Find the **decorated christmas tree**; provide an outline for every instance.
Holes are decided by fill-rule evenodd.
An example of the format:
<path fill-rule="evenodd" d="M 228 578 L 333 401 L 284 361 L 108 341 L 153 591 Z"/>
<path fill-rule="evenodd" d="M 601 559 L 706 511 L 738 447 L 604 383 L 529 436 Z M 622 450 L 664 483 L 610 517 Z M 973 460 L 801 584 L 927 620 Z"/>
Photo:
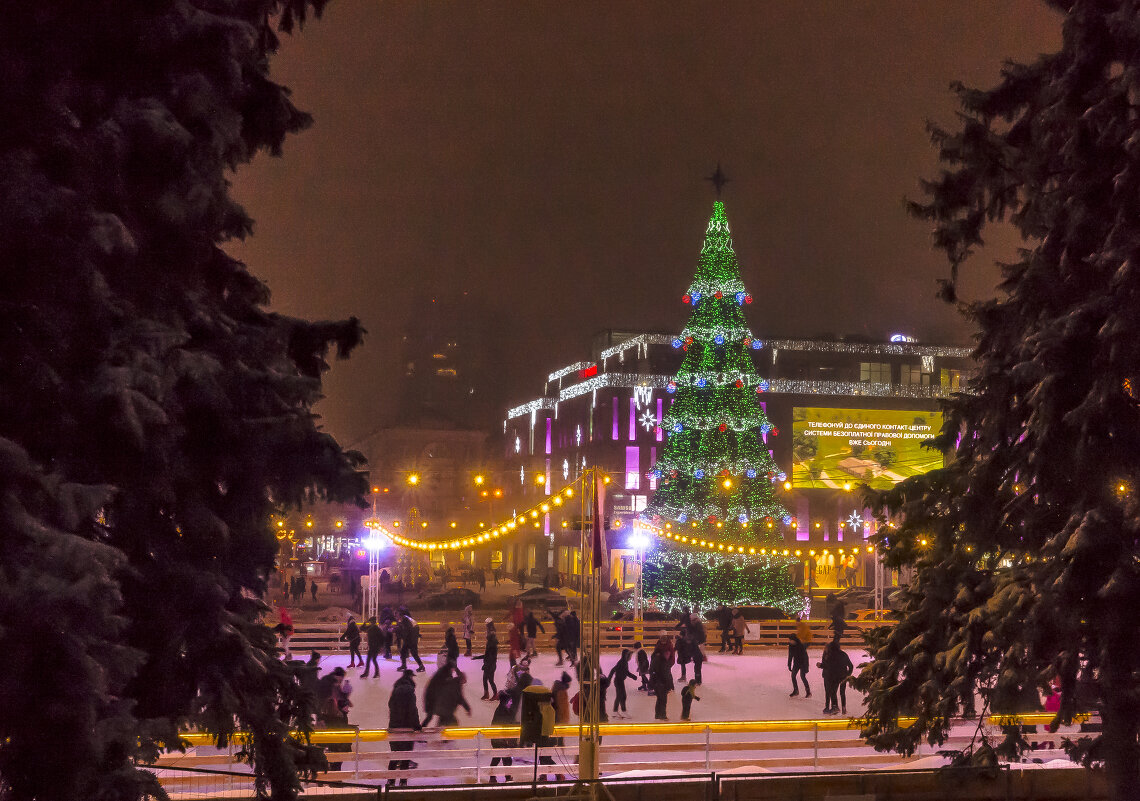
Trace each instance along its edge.
<path fill-rule="evenodd" d="M 786 478 L 772 459 L 766 439 L 779 434 L 766 417 L 761 400 L 769 385 L 756 372 L 751 352 L 763 346 L 749 331 L 742 308 L 753 300 L 742 283 L 723 203 L 717 200 L 710 219 L 694 280 L 682 300 L 694 308 L 687 326 L 672 345 L 685 351 L 684 363 L 666 390 L 675 397 L 661 424 L 668 438 L 653 471 L 658 486 L 643 518 L 663 535 L 645 559 L 644 594 L 663 608 L 707 609 L 721 605 L 768 605 L 796 614 L 803 608 L 802 596 L 794 585 L 788 568 L 793 560 L 784 554 L 782 531 L 793 521 L 775 496 L 774 488 Z"/>

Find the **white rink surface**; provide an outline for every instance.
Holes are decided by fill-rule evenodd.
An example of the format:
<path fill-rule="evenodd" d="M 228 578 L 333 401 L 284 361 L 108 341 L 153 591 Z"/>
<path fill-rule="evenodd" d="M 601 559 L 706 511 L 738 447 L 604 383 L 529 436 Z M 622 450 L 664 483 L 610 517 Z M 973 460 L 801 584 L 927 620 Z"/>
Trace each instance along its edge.
<path fill-rule="evenodd" d="M 709 658 L 702 668 L 703 682 L 692 708 L 692 721 L 759 720 L 823 719 L 823 683 L 817 666 L 823 649 L 821 642 L 808 648 L 811 660 L 808 676 L 813 692 L 812 698 L 790 698 L 791 686 L 786 649 L 747 648 L 744 655 L 719 654 L 714 646 L 709 652 Z M 321 658 L 321 675 L 337 666 L 345 667 L 352 689 L 349 722 L 363 729 L 386 728 L 388 720 L 387 704 L 393 683 L 399 676 L 399 660 L 379 660 L 381 670 L 379 678 L 359 679 L 360 669 L 348 669 L 348 657 L 338 655 Z M 465 696 L 473 711 L 469 719 L 461 708 L 458 712 L 459 725 L 490 725 L 495 703 L 482 700 L 482 662 L 460 656 L 459 667 L 467 676 Z M 654 697 L 636 690 L 637 680 L 626 680 L 629 715 L 632 722 L 654 722 Z M 553 653 L 540 653 L 531 663 L 531 675 L 548 687 L 566 670 L 573 676 L 568 664 L 558 668 Z M 421 654 L 428 672 L 416 674 L 417 698 L 421 719 L 423 688 L 436 666 L 436 656 Z M 668 699 L 668 720 L 680 721 L 680 667 L 672 667 L 677 690 Z M 848 715 L 857 716 L 862 712 L 862 696 L 852 688 L 847 687 Z M 495 679 L 502 690 L 509 663 L 501 650 Z M 616 662 L 620 651 L 603 651 L 600 662 L 606 673 Z M 857 668 L 867 657 L 865 652 L 853 649 L 847 651 Z M 612 715 L 613 688 L 606 694 L 612 722 L 621 721 Z M 630 659 L 631 672 L 636 673 L 636 660 Z M 578 691 L 575 678 L 569 695 Z M 688 665 L 687 676 L 692 677 L 692 665 Z"/>

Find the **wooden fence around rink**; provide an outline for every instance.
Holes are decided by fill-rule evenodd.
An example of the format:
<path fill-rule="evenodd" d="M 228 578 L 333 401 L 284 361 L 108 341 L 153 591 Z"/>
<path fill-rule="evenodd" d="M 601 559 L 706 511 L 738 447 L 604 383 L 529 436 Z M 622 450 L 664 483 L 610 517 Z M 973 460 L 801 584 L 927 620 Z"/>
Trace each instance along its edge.
<path fill-rule="evenodd" d="M 601 726 L 600 768 L 603 776 L 633 771 L 673 771 L 718 772 L 756 768 L 757 772 L 782 770 L 837 771 L 904 765 L 935 754 L 928 746 L 909 758 L 873 751 L 859 735 L 857 720 L 828 718 L 816 720 L 736 721 L 697 723 L 608 723 Z M 421 732 L 373 730 L 317 730 L 311 741 L 324 747 L 331 768 L 318 774 L 320 781 L 382 783 L 389 779 L 405 779 L 424 784 L 481 784 L 512 777 L 515 782 L 529 781 L 533 775 L 535 750 L 527 747 L 495 748 L 491 741 L 518 737 L 518 726 L 432 728 Z M 174 796 L 195 780 L 193 774 L 179 773 L 180 768 L 249 771 L 234 759 L 235 746 L 225 750 L 209 747 L 210 736 L 186 733 L 187 754 L 167 754 L 149 768 L 155 770 L 164 788 Z M 1043 729 L 1052 719 L 1052 714 L 989 717 L 982 726 L 996 736 L 1004 725 L 1041 727 L 1041 732 L 1023 735 L 1035 748 L 1031 755 L 1043 761 L 1066 758 L 1061 750 L 1062 737 L 1074 737 L 1078 724 L 1088 722 L 1089 716 L 1052 734 Z M 578 725 L 556 726 L 554 736 L 564 738 L 565 745 L 539 749 L 539 775 L 575 776 Z M 951 737 L 939 750 L 965 746 L 979 721 L 962 721 L 951 728 Z M 409 771 L 388 770 L 389 759 L 414 759 L 418 767 Z M 414 742 L 414 751 L 392 752 L 387 745 L 393 742 Z M 514 765 L 500 764 L 504 757 L 512 758 Z"/>
<path fill-rule="evenodd" d="M 601 639 L 603 651 L 630 648 L 639 641 L 650 650 L 660 634 L 676 634 L 677 621 L 658 621 L 637 623 L 630 621 L 606 621 L 601 624 Z M 292 651 L 302 653 L 315 650 L 323 654 L 347 653 L 347 643 L 338 639 L 345 628 L 341 623 L 298 623 L 290 643 Z M 796 621 L 749 622 L 750 631 L 744 642 L 745 650 L 782 646 L 786 647 L 788 635 L 796 632 Z M 437 653 L 443 647 L 446 628 L 454 626 L 462 648 L 462 622 L 421 621 L 419 623 L 421 634 L 419 649 L 421 656 Z M 863 644 L 863 631 L 881 625 L 895 625 L 893 620 L 878 621 L 849 621 L 840 642 L 846 647 L 860 648 Z M 820 647 L 833 637 L 829 620 L 812 620 L 808 623 L 814 636 L 808 647 Z M 535 647 L 546 652 L 553 652 L 553 621 L 543 620 L 546 632 L 539 632 Z M 715 653 L 720 647 L 721 633 L 713 623 L 707 626 L 706 652 Z M 505 641 L 508 625 L 499 612 L 490 616 L 495 618 L 500 644 Z M 472 644 L 483 642 L 484 620 L 488 615 L 484 614 L 476 622 L 476 638 Z M 362 642 L 362 651 L 366 651 L 366 642 Z"/>

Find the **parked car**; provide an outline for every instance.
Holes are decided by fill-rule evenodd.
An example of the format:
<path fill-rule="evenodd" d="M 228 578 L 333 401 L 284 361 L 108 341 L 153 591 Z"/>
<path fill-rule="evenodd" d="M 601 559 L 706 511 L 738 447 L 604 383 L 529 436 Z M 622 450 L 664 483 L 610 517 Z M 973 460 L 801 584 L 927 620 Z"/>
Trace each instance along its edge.
<path fill-rule="evenodd" d="M 480 605 L 481 597 L 477 592 L 464 588 L 453 588 L 430 595 L 425 598 L 423 603 L 427 607 L 435 609 L 462 609 L 469 604 L 476 608 Z"/>
<path fill-rule="evenodd" d="M 544 609 L 549 613 L 561 611 L 567 608 L 569 604 L 566 597 L 554 590 L 540 587 L 536 587 L 525 591 L 513 597 L 508 599 L 508 608 L 514 605 L 515 600 L 521 600 L 525 608 L 539 608 Z"/>

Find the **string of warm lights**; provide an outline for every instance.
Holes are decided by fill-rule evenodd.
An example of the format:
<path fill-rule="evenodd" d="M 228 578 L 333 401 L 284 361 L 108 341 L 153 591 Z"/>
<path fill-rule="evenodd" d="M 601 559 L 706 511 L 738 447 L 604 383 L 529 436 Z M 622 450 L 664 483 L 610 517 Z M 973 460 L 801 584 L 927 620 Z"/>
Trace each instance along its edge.
<path fill-rule="evenodd" d="M 717 540 L 697 535 L 690 536 L 674 530 L 669 522 L 664 528 L 639 520 L 634 522 L 634 529 L 693 548 L 703 548 L 710 551 L 754 555 L 793 556 L 799 557 L 803 555 L 803 549 L 757 547 L 751 544 L 742 544 Z M 851 554 L 857 554 L 862 549 L 858 546 L 852 546 L 848 549 L 842 548 L 835 549 L 837 553 L 843 554 L 849 550 Z M 869 545 L 865 547 L 867 553 L 874 553 L 874 546 Z M 822 549 L 821 553 L 826 556 L 830 553 L 829 549 Z M 813 548 L 808 554 L 815 556 L 818 552 Z"/>
<path fill-rule="evenodd" d="M 370 529 L 377 530 L 397 545 L 421 551 L 450 550 L 480 545 L 518 533 L 530 522 L 538 528 L 540 516 L 565 507 L 574 496 L 576 487 L 592 472 L 587 472 L 546 497 L 543 501 L 519 513 L 508 520 L 488 529 L 477 531 L 469 535 L 455 538 L 428 540 L 415 540 L 396 534 L 376 520 L 366 521 L 365 525 Z M 609 484 L 609 477 L 604 477 L 604 482 Z"/>

